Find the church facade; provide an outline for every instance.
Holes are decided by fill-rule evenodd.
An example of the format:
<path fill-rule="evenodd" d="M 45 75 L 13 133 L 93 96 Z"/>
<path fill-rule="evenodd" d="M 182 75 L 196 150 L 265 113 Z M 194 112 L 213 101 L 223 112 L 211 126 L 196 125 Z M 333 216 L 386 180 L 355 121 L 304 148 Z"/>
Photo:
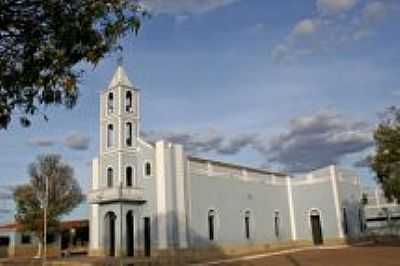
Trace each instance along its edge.
<path fill-rule="evenodd" d="M 90 240 L 89 253 L 94 256 L 141 255 L 150 256 L 155 253 L 182 250 L 189 250 L 261 247 L 269 245 L 301 242 L 317 245 L 332 242 L 343 242 L 349 238 L 357 238 L 362 234 L 365 227 L 361 197 L 362 192 L 360 178 L 351 171 L 334 166 L 329 166 L 302 176 L 293 177 L 285 174 L 223 162 L 190 156 L 184 153 L 184 146 L 160 140 L 155 143 L 148 143 L 140 137 L 140 91 L 129 80 L 122 66 L 118 67 L 107 89 L 102 92 L 100 103 L 100 156 L 92 161 L 92 176 L 91 189 L 87 196 L 90 207 Z"/>

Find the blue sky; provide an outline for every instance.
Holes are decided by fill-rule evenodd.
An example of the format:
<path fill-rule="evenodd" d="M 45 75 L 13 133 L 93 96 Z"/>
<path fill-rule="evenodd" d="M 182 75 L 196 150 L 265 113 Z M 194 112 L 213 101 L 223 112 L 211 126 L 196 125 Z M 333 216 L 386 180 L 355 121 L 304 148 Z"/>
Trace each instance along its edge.
<path fill-rule="evenodd" d="M 350 167 L 372 152 L 372 131 L 378 120 L 378 114 L 391 105 L 397 105 L 400 98 L 400 60 L 398 31 L 400 4 L 390 0 L 294 0 L 276 1 L 254 0 L 144 0 L 144 5 L 152 11 L 153 17 L 144 21 L 142 29 L 137 37 L 129 36 L 123 40 L 124 66 L 131 80 L 142 91 L 142 129 L 149 139 L 164 138 L 185 144 L 189 152 L 206 157 L 291 172 L 304 171 L 334 163 Z M 99 92 L 108 85 L 116 66 L 116 54 L 105 58 L 96 68 L 85 67 L 86 72 L 81 84 L 81 97 L 78 105 L 72 112 L 61 108 L 48 108 L 46 111 L 50 119 L 47 123 L 37 116 L 28 130 L 14 122 L 7 131 L 0 131 L 0 182 L 5 185 L 19 184 L 28 181 L 27 166 L 39 153 L 60 153 L 75 169 L 76 176 L 86 192 L 90 179 L 89 161 L 98 155 L 99 107 Z M 373 185 L 373 175 L 364 167 L 353 168 L 362 176 L 366 184 Z M 82 207 L 70 216 L 85 217 L 86 208 Z M 11 217 L 0 216 L 5 221 Z"/>

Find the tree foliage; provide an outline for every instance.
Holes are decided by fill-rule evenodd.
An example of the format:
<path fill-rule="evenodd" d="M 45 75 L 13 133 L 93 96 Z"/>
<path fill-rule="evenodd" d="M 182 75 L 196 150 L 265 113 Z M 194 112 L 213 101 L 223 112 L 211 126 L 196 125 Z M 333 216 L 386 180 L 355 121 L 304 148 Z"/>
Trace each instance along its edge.
<path fill-rule="evenodd" d="M 87 63 L 95 65 L 107 54 L 121 47 L 118 45 L 120 38 L 131 32 L 137 33 L 140 27 L 140 18 L 146 14 L 136 0 L 1 0 L 0 6 L 0 129 L 5 129 L 16 115 L 23 126 L 30 126 L 30 116 L 40 113 L 47 120 L 42 107 L 50 105 L 62 105 L 71 109 L 77 102 L 79 80 L 83 72 L 77 69 L 78 63 Z"/>
<path fill-rule="evenodd" d="M 28 170 L 30 177 L 30 183 L 18 186 L 14 192 L 14 198 L 16 205 L 16 220 L 23 230 L 35 232 L 33 233 L 43 242 L 44 218 L 44 214 L 43 207 L 45 203 L 45 188 L 46 180 L 48 177 L 48 192 L 47 217 L 49 232 L 58 230 L 59 220 L 63 215 L 70 213 L 76 206 L 82 202 L 83 196 L 79 185 L 77 181 L 74 177 L 73 169 L 67 164 L 62 161 L 61 156 L 49 154 L 40 156 L 29 166 Z"/>
<path fill-rule="evenodd" d="M 374 133 L 374 137 L 376 145 L 376 154 L 371 159 L 371 168 L 376 172 L 377 180 L 381 185 L 384 191 L 386 197 L 390 200 L 400 201 L 400 108 L 392 107 L 385 113 L 381 122 Z"/>

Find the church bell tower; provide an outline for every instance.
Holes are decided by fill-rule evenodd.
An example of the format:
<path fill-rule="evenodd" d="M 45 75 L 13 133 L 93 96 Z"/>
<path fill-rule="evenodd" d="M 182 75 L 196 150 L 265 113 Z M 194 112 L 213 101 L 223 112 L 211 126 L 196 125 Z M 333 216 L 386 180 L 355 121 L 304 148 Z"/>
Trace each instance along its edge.
<path fill-rule="evenodd" d="M 122 65 L 118 65 L 109 85 L 101 94 L 100 105 L 100 150 L 99 159 L 93 160 L 92 172 L 93 172 L 91 189 L 88 194 L 87 200 L 91 205 L 90 228 L 90 249 L 92 254 L 96 254 L 112 256 L 133 253 L 133 225 L 132 210 L 144 204 L 143 175 L 135 171 L 138 169 L 139 133 L 140 110 L 139 105 L 139 91 L 128 78 Z"/>

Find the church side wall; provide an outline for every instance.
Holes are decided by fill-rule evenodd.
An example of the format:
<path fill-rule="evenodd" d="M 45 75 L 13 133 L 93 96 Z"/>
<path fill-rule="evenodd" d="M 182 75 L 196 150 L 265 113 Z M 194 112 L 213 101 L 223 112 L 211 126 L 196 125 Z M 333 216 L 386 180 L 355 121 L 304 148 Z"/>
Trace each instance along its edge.
<path fill-rule="evenodd" d="M 281 178 L 279 184 L 269 185 L 258 182 L 241 180 L 236 178 L 232 178 L 228 175 L 224 176 L 208 176 L 205 174 L 196 174 L 190 170 L 190 201 L 191 208 L 189 229 L 191 247 L 204 247 L 212 245 L 235 245 L 258 244 L 265 244 L 277 242 L 286 242 L 291 239 L 290 219 L 289 214 L 287 188 L 285 179 Z M 209 241 L 208 214 L 209 210 L 214 210 L 216 215 L 215 241 Z M 247 209 L 251 212 L 250 229 L 250 239 L 246 239 L 245 232 L 244 214 Z M 279 237 L 276 236 L 274 230 L 274 215 L 275 211 L 279 211 Z"/>

